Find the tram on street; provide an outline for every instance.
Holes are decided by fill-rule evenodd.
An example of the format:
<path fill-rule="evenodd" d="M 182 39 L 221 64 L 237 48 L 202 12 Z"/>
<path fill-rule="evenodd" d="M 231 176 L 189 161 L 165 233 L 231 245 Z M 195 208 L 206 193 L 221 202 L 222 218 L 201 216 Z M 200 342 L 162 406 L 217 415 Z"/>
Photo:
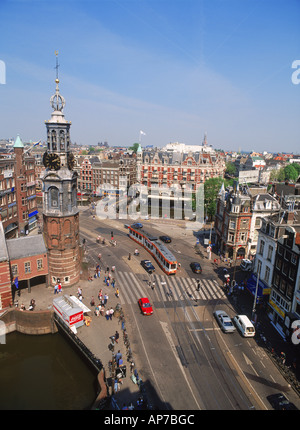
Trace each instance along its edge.
<path fill-rule="evenodd" d="M 166 247 L 162 241 L 142 229 L 138 229 L 131 226 L 128 227 L 129 233 L 129 237 L 137 243 L 143 246 L 154 258 L 163 271 L 168 275 L 176 274 L 177 268 L 177 260 L 167 247 Z"/>

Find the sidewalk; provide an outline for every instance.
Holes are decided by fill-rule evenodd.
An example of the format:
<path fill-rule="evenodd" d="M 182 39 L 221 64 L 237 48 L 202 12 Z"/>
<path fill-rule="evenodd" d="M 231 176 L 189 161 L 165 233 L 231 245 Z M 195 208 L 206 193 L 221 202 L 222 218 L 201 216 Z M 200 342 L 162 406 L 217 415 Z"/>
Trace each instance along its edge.
<path fill-rule="evenodd" d="M 50 287 L 46 288 L 45 284 L 32 287 L 29 294 L 27 289 L 21 290 L 21 296 L 17 298 L 20 306 L 23 302 L 27 310 L 32 297 L 36 303 L 35 311 L 48 309 L 52 309 L 53 299 L 62 295 L 73 295 L 77 297 L 77 290 L 79 286 L 82 290 L 83 296 L 82 302 L 91 310 L 87 315 L 91 317 L 91 322 L 89 326 L 85 325 L 77 329 L 77 336 L 103 364 L 104 369 L 109 388 L 109 395 L 114 394 L 114 398 L 116 402 L 116 407 L 122 409 L 124 404 L 128 405 L 132 403 L 136 409 L 137 405 L 137 401 L 141 395 L 138 386 L 131 381 L 130 364 L 127 360 L 126 349 L 123 339 L 123 333 L 121 324 L 118 317 L 112 317 L 112 320 L 107 320 L 105 316 L 96 316 L 94 312 L 95 306 L 90 305 L 91 298 L 94 297 L 96 305 L 99 303 L 98 296 L 99 290 L 102 289 L 103 293 L 108 295 L 108 299 L 106 309 L 114 308 L 121 303 L 114 293 L 118 286 L 122 295 L 122 288 L 117 283 L 114 289 L 111 285 L 108 288 L 104 282 L 104 271 L 101 271 L 101 277 L 97 279 L 93 278 L 93 281 L 83 280 L 76 285 L 72 286 L 62 286 L 62 292 L 58 294 L 54 295 L 54 288 Z M 114 335 L 117 330 L 120 336 L 114 351 L 115 355 L 120 350 L 123 360 L 123 364 L 126 365 L 126 377 L 122 379 L 119 392 L 113 393 L 113 384 L 108 365 L 113 356 L 108 347 L 110 343 L 110 336 Z M 125 326 L 129 336 L 130 342 L 130 328 L 126 321 L 126 310 L 123 308 L 125 320 Z M 136 367 L 140 377 L 143 379 L 138 367 Z M 133 349 L 133 360 L 136 362 Z"/>

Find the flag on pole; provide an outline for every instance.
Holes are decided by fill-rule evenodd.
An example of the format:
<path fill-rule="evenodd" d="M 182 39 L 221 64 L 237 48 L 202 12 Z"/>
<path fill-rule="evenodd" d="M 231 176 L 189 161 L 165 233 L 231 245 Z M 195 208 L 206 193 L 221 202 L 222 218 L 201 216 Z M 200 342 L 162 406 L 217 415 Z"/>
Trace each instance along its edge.
<path fill-rule="evenodd" d="M 16 288 L 18 289 L 19 286 L 18 281 L 18 277 L 16 277 L 13 282 Z"/>

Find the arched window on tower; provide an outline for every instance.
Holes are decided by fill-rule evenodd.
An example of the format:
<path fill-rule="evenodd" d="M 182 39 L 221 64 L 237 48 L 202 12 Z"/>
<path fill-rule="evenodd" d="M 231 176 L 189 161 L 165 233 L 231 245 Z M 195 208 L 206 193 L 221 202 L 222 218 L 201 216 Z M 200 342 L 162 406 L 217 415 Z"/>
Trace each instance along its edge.
<path fill-rule="evenodd" d="M 76 186 L 73 186 L 72 189 L 72 207 L 76 207 L 77 205 L 77 191 Z"/>
<path fill-rule="evenodd" d="M 59 138 L 60 150 L 61 151 L 65 151 L 65 134 L 64 130 L 60 130 Z"/>
<path fill-rule="evenodd" d="M 56 132 L 57 131 L 53 130 L 51 132 L 51 141 L 52 151 L 56 151 L 57 149 L 57 139 Z"/>
<path fill-rule="evenodd" d="M 58 188 L 54 187 L 50 187 L 48 191 L 48 204 L 49 208 L 53 208 L 54 209 L 59 208 L 59 192 Z"/>

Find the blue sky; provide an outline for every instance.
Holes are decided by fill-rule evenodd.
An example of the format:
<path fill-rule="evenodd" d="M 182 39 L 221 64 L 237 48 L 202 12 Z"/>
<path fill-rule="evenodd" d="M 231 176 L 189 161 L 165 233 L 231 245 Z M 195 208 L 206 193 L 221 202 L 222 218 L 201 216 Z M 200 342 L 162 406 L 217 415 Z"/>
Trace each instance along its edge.
<path fill-rule="evenodd" d="M 24 141 L 46 139 L 45 121 L 51 117 L 50 97 L 55 91 L 55 50 L 59 51 L 59 65 L 60 91 L 67 101 L 64 111 L 67 120 L 72 121 L 71 138 L 73 142 L 92 145 L 106 141 L 111 145 L 130 145 L 138 140 L 140 129 L 147 133 L 142 138 L 142 146 L 151 145 L 160 147 L 170 142 L 178 141 L 188 144 L 201 144 L 205 132 L 212 147 L 228 150 L 246 150 L 300 153 L 300 85 L 292 84 L 292 62 L 300 59 L 300 0 L 69 0 L 0 0 L 1 33 L 0 48 L 0 59 L 6 66 L 5 84 L 0 84 L 0 138 L 15 138 L 18 133 Z"/>

